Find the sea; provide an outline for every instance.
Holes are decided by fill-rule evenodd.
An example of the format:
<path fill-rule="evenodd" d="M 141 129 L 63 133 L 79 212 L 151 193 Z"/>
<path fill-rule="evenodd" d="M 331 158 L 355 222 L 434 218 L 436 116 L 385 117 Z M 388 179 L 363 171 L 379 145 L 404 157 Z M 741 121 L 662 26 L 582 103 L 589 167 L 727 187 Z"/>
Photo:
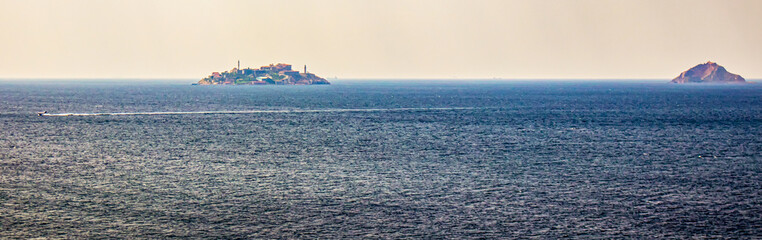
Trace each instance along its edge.
<path fill-rule="evenodd" d="M 682 85 L 650 80 L 472 80 L 337 80 L 328 86 L 190 86 L 192 81 L 101 80 L 12 80 L 0 81 L 0 239 L 54 238 L 161 239 L 184 238 L 241 239 L 505 239 L 715 238 L 762 239 L 762 84 L 730 85 Z"/>

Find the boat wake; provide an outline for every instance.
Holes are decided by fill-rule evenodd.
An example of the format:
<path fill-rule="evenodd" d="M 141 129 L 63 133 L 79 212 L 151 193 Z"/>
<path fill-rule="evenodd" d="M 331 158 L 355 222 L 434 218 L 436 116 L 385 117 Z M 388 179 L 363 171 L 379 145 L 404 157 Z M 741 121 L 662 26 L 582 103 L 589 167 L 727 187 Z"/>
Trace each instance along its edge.
<path fill-rule="evenodd" d="M 384 112 L 407 111 L 438 111 L 461 110 L 476 109 L 472 107 L 447 107 L 445 108 L 379 108 L 357 109 L 297 109 L 275 110 L 250 110 L 228 111 L 174 111 L 152 112 L 113 112 L 91 113 L 37 113 L 41 116 L 59 117 L 72 116 L 115 116 L 138 115 L 177 115 L 200 114 L 245 114 L 268 113 L 311 113 L 334 112 Z"/>

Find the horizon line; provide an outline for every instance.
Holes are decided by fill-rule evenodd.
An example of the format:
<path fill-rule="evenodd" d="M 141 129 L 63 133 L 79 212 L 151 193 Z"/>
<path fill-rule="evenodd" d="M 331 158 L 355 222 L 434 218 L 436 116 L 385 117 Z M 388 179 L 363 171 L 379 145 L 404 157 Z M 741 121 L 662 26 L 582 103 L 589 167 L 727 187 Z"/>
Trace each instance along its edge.
<path fill-rule="evenodd" d="M 613 77 L 589 78 L 583 77 L 561 78 L 556 77 L 540 78 L 524 78 L 494 77 L 487 77 L 483 78 L 475 77 L 450 77 L 446 78 L 430 77 L 397 77 L 393 78 L 373 77 L 332 77 L 324 79 L 331 80 L 670 80 L 674 78 L 619 78 Z M 159 77 L 155 78 L 147 77 L 0 77 L 0 80 L 196 80 L 196 78 L 184 78 L 180 77 L 174 78 Z M 745 78 L 748 79 L 762 79 L 762 78 Z"/>
<path fill-rule="evenodd" d="M 629 82 L 634 81 L 670 81 L 674 78 L 502 78 L 494 77 L 492 78 L 325 78 L 329 81 L 347 82 L 358 81 L 356 82 L 366 81 L 471 81 L 475 82 L 506 81 L 593 81 L 597 82 L 604 81 L 625 81 Z M 194 78 L 128 78 L 124 77 L 110 78 L 47 78 L 4 78 L 0 77 L 0 82 L 16 82 L 29 81 L 40 82 L 63 81 L 105 82 L 112 81 L 124 82 L 128 81 L 151 82 L 149 81 L 180 82 L 194 83 L 198 81 Z M 744 78 L 749 82 L 762 82 L 762 78 Z"/>

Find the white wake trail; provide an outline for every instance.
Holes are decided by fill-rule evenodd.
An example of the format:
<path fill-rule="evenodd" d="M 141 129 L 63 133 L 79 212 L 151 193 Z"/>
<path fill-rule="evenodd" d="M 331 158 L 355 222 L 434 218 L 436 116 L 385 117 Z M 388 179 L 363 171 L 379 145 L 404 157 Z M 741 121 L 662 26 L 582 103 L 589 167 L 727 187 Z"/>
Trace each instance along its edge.
<path fill-rule="evenodd" d="M 445 108 L 380 108 L 358 109 L 299 109 L 277 110 L 250 110 L 228 111 L 175 111 L 153 112 L 113 112 L 91 113 L 45 113 L 41 116 L 59 117 L 72 116 L 114 116 L 137 115 L 175 115 L 198 114 L 245 114 L 268 113 L 308 113 L 331 112 L 382 112 L 405 111 L 440 111 L 476 109 L 472 107 L 447 107 Z"/>

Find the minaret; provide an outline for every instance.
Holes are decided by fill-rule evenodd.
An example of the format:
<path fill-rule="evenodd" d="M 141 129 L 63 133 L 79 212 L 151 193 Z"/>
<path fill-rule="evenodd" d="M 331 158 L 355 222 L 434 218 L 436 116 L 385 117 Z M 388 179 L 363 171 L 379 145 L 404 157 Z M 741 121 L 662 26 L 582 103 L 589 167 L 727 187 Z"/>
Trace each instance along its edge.
<path fill-rule="evenodd" d="M 240 66 L 240 60 L 238 60 L 237 68 L 240 72 L 241 71 Z"/>
<path fill-rule="evenodd" d="M 304 66 L 304 72 L 306 75 L 307 72 L 307 68 L 305 64 Z"/>

